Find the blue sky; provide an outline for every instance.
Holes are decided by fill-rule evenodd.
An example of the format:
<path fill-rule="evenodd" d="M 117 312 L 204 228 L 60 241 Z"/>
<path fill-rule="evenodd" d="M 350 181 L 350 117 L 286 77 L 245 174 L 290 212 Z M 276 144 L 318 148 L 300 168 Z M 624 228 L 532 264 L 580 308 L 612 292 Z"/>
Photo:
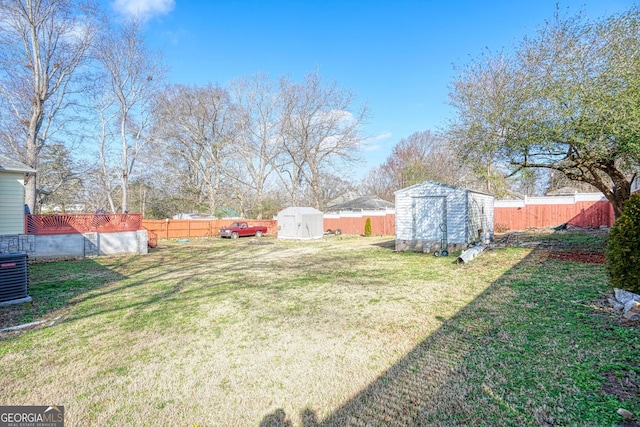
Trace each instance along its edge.
<path fill-rule="evenodd" d="M 353 91 L 359 103 L 367 103 L 372 115 L 363 129 L 367 137 L 363 153 L 366 163 L 360 170 L 365 171 L 383 162 L 398 141 L 416 131 L 442 129 L 453 113 L 448 106 L 448 88 L 455 74 L 454 65 L 461 66 L 487 49 L 491 51 L 509 50 L 526 35 L 532 35 L 545 21 L 553 18 L 557 6 L 572 15 L 582 10 L 591 20 L 629 9 L 635 2 L 620 0 L 588 1 L 582 0 L 486 1 L 410 1 L 406 0 L 368 1 L 216 0 L 103 0 L 112 12 L 122 15 L 139 12 L 146 18 L 146 37 L 152 46 L 161 50 L 169 70 L 169 82 L 198 85 L 210 82 L 223 85 L 240 76 L 263 72 L 276 79 L 284 74 L 299 82 L 307 72 L 318 69 L 321 76 Z"/>

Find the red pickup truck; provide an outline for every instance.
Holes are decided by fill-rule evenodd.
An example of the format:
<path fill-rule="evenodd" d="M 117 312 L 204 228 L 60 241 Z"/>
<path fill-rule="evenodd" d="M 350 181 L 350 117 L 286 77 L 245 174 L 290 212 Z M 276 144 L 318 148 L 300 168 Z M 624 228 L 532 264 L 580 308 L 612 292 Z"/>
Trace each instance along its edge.
<path fill-rule="evenodd" d="M 252 236 L 261 237 L 262 235 L 267 233 L 267 227 L 261 226 L 254 226 L 250 227 L 246 222 L 235 222 L 230 225 L 219 230 L 219 234 L 222 238 L 227 237 L 234 239 L 239 238 L 237 237 Z"/>

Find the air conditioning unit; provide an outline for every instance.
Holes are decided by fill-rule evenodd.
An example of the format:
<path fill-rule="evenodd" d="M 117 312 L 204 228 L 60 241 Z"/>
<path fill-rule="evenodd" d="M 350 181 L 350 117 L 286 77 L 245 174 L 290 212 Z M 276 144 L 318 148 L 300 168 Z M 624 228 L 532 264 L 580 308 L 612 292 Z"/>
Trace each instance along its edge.
<path fill-rule="evenodd" d="M 28 294 L 28 278 L 27 255 L 22 253 L 16 253 L 12 254 L 0 254 L 0 306 L 5 305 L 29 302 L 33 299 Z"/>

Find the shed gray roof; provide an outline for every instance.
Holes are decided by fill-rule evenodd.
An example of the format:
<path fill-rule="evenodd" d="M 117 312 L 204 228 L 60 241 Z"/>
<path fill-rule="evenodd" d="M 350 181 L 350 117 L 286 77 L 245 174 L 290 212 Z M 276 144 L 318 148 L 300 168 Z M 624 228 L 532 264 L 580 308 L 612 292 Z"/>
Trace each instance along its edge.
<path fill-rule="evenodd" d="M 383 210 L 389 208 L 391 209 L 395 208 L 395 204 L 373 195 L 363 196 L 346 202 L 328 207 L 327 210 L 335 211 L 352 210 Z"/>
<path fill-rule="evenodd" d="M 312 207 L 299 207 L 293 206 L 295 207 L 290 207 L 283 209 L 280 213 L 282 212 L 289 211 L 287 212 L 294 211 L 297 213 L 304 214 L 317 214 L 322 215 L 322 212 Z"/>
<path fill-rule="evenodd" d="M 3 155 L 0 155 L 0 172 L 12 172 L 33 173 L 37 171 L 22 163 L 9 158 Z"/>
<path fill-rule="evenodd" d="M 492 194 L 476 190 L 473 190 L 449 184 L 428 180 L 427 180 L 396 191 L 394 194 L 405 193 L 403 192 L 411 191 L 411 189 L 422 186 L 434 185 L 436 186 L 447 187 L 456 190 L 462 190 L 468 192 L 474 193 L 481 194 L 494 197 L 494 195 Z"/>

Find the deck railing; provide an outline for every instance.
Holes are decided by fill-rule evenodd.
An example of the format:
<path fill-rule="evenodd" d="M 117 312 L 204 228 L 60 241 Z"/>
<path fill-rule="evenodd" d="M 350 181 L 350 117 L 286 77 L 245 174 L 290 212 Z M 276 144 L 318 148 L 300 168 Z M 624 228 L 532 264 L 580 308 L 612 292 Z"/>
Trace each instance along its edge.
<path fill-rule="evenodd" d="M 142 229 L 142 214 L 101 214 L 77 214 L 25 215 L 25 233 L 37 235 L 70 234 L 92 232 L 106 233 L 111 232 L 134 231 Z"/>

